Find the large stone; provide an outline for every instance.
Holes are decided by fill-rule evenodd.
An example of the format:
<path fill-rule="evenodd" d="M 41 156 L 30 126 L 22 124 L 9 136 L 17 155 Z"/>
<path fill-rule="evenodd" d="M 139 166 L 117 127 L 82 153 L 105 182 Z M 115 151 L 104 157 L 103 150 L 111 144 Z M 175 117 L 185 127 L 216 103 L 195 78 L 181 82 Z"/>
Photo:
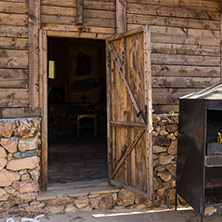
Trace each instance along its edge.
<path fill-rule="evenodd" d="M 4 212 L 8 210 L 10 206 L 9 203 L 4 201 L 5 202 L 0 202 L 0 213 Z"/>
<path fill-rule="evenodd" d="M 167 164 L 171 163 L 171 162 L 174 158 L 174 156 L 170 155 L 166 155 L 168 156 L 159 156 L 159 164 L 163 165 L 167 165 Z"/>
<path fill-rule="evenodd" d="M 3 187 L 11 185 L 13 182 L 19 180 L 20 178 L 19 174 L 15 172 L 11 172 L 4 169 L 1 171 L 0 172 L 0 187 Z"/>
<path fill-rule="evenodd" d="M 163 146 L 167 146 L 168 148 L 169 144 L 170 146 L 171 140 L 168 139 L 164 136 L 160 136 L 160 135 L 156 137 L 153 138 L 155 138 L 154 143 L 155 141 L 156 145 Z"/>
<path fill-rule="evenodd" d="M 35 156 L 31 157 L 28 157 L 23 159 L 11 160 L 7 165 L 7 169 L 14 171 L 16 171 L 26 169 L 33 169 L 38 166 L 39 162 L 39 157 Z"/>
<path fill-rule="evenodd" d="M 167 170 L 175 177 L 176 177 L 176 164 L 172 163 L 174 164 L 170 164 L 166 166 Z"/>
<path fill-rule="evenodd" d="M 6 122 L 0 122 L 0 137 L 10 138 L 16 125 L 15 124 L 14 122 L 9 122 L 10 121 Z"/>
<path fill-rule="evenodd" d="M 34 127 L 27 126 L 26 124 L 22 124 L 15 130 L 14 134 L 19 137 L 26 138 L 35 136 L 37 132 L 37 129 Z"/>
<path fill-rule="evenodd" d="M 34 127 L 38 128 L 40 125 L 40 119 L 32 119 L 31 121 L 34 126 Z"/>
<path fill-rule="evenodd" d="M 171 125 L 166 125 L 166 129 L 169 133 L 173 133 L 173 132 L 177 131 L 178 127 L 177 124 L 169 124 Z"/>
<path fill-rule="evenodd" d="M 5 187 L 4 189 L 7 193 L 11 194 L 15 192 L 15 189 L 10 186 L 9 187 Z"/>
<path fill-rule="evenodd" d="M 177 150 L 178 142 L 177 140 L 173 141 L 172 140 L 170 147 L 169 147 L 167 152 L 171 155 L 173 155 L 177 154 Z"/>
<path fill-rule="evenodd" d="M 7 139 L 3 138 L 2 140 L 1 138 L 1 144 L 9 153 L 13 153 L 17 151 L 18 140 L 17 138 L 13 138 Z"/>
<path fill-rule="evenodd" d="M 89 206 L 89 202 L 87 198 L 81 198 L 74 201 L 74 202 L 77 208 L 80 209 L 80 210 L 85 208 Z"/>
<path fill-rule="evenodd" d="M 49 205 L 51 206 L 60 205 L 64 205 L 69 204 L 73 202 L 73 199 L 71 198 L 55 198 L 57 199 L 48 200 L 44 201 Z"/>
<path fill-rule="evenodd" d="M 115 203 L 112 197 L 112 195 L 106 195 L 104 196 L 98 196 L 93 198 L 89 198 L 90 206 L 91 204 L 92 208 L 97 209 L 108 209 L 114 206 Z"/>
<path fill-rule="evenodd" d="M 33 150 L 31 151 L 21 152 L 17 152 L 13 154 L 14 157 L 18 159 L 23 158 L 35 156 L 37 156 L 38 152 L 37 150 Z"/>
<path fill-rule="evenodd" d="M 21 138 L 19 141 L 18 148 L 20 152 L 24 152 L 28 150 L 33 150 L 38 148 L 38 133 L 35 137 L 29 138 Z"/>
<path fill-rule="evenodd" d="M 78 208 L 72 204 L 70 204 L 66 206 L 65 211 L 67 213 L 71 212 L 75 212 L 78 211 Z"/>
<path fill-rule="evenodd" d="M 6 194 L 5 190 L 2 188 L 0 188 L 0 197 L 1 197 Z"/>
<path fill-rule="evenodd" d="M 14 205 L 19 204 L 17 205 L 29 203 L 31 201 L 35 200 L 38 195 L 37 193 L 30 193 L 22 194 L 18 192 L 16 192 L 10 195 L 12 196 L 9 197 L 9 201 L 11 205 Z"/>
<path fill-rule="evenodd" d="M 9 198 L 10 194 L 4 194 L 6 195 L 2 195 L 0 198 L 0 201 L 7 201 Z"/>
<path fill-rule="evenodd" d="M 154 190 L 158 190 L 158 189 L 162 188 L 163 184 L 162 181 L 158 178 L 155 177 L 154 176 L 153 181 Z"/>
<path fill-rule="evenodd" d="M 162 136 L 164 136 L 168 135 L 168 132 L 164 130 L 160 130 L 159 134 Z"/>
<path fill-rule="evenodd" d="M 118 204 L 116 205 L 123 206 L 129 206 L 133 204 L 134 204 L 135 197 L 134 193 L 128 191 L 122 190 L 121 190 L 118 195 L 118 198 L 116 203 Z"/>
<path fill-rule="evenodd" d="M 28 173 L 31 175 L 31 176 L 33 180 L 37 182 L 39 178 L 40 174 L 40 166 L 37 167 Z"/>
<path fill-rule="evenodd" d="M 167 149 L 163 147 L 156 145 L 154 145 L 153 148 L 153 153 L 159 153 L 166 152 Z"/>
<path fill-rule="evenodd" d="M 0 147 L 0 158 L 6 158 L 7 157 L 7 153 L 6 150 L 2 147 Z"/>
<path fill-rule="evenodd" d="M 4 158 L 0 158 L 0 171 L 6 166 L 7 162 L 8 161 Z"/>
<path fill-rule="evenodd" d="M 59 205 L 57 206 L 47 206 L 44 208 L 44 212 L 47 213 L 63 213 L 64 211 L 65 206 Z"/>
<path fill-rule="evenodd" d="M 17 181 L 13 183 L 12 186 L 14 188 L 20 193 L 26 193 L 37 192 L 39 191 L 38 186 L 38 184 L 36 182 L 32 181 Z"/>
<path fill-rule="evenodd" d="M 169 182 L 171 180 L 172 176 L 169 172 L 158 172 L 157 175 L 158 176 L 165 182 Z"/>
<path fill-rule="evenodd" d="M 172 205 L 176 204 L 175 203 L 175 189 L 168 189 L 167 192 L 167 204 Z"/>
<path fill-rule="evenodd" d="M 152 119 L 153 117 L 153 122 L 159 122 L 160 120 L 160 116 L 156 115 L 153 115 Z"/>
<path fill-rule="evenodd" d="M 28 212 L 45 213 L 44 212 L 43 210 L 42 210 L 45 205 L 45 203 L 39 203 L 38 205 L 30 206 L 29 206 L 24 209 Z"/>

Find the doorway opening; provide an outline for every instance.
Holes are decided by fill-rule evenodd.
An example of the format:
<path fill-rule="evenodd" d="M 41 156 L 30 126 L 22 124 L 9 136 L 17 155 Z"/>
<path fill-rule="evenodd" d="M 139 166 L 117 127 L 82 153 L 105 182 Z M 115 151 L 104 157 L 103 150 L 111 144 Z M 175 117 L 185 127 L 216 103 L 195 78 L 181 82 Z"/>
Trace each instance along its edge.
<path fill-rule="evenodd" d="M 106 139 L 107 135 L 106 100 L 106 76 L 105 53 L 105 40 L 62 38 L 49 37 L 48 41 L 48 184 L 82 182 L 96 180 L 108 180 L 107 151 Z"/>

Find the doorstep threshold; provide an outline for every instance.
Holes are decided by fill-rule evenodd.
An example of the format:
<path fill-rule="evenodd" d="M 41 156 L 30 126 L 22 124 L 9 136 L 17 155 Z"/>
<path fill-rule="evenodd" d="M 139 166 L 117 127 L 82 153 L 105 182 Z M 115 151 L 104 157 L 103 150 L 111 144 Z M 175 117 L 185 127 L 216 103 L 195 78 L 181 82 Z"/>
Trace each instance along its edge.
<path fill-rule="evenodd" d="M 50 184 L 46 192 L 41 192 L 37 198 L 38 201 L 41 201 L 53 199 L 70 197 L 74 198 L 87 196 L 90 195 L 110 194 L 119 191 L 119 188 L 117 188 L 109 184 L 107 180 L 92 180 L 94 181 L 78 182 L 63 184 Z"/>

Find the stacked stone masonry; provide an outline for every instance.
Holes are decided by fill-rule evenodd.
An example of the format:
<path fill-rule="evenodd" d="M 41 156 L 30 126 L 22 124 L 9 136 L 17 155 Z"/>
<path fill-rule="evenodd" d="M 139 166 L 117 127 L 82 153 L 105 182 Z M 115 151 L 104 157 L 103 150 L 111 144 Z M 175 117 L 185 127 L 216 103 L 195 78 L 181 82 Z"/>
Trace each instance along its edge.
<path fill-rule="evenodd" d="M 38 149 L 39 141 L 40 119 L 8 120 L 2 120 L 0 123 L 0 145 L 0 213 L 5 214 L 25 216 L 33 216 L 40 213 L 59 213 L 81 211 L 86 211 L 106 209 L 113 209 L 118 210 L 127 209 L 142 209 L 169 208 L 173 206 L 175 202 L 176 170 L 177 145 L 178 129 L 178 115 L 153 115 L 153 159 L 154 181 L 154 200 L 150 201 L 142 197 L 122 189 L 116 189 L 98 192 L 89 192 L 76 195 L 71 192 L 66 193 L 62 191 L 58 194 L 46 197 L 39 195 L 38 181 L 40 169 L 39 165 L 40 153 Z M 187 204 L 179 197 L 178 203 L 183 205 Z"/>

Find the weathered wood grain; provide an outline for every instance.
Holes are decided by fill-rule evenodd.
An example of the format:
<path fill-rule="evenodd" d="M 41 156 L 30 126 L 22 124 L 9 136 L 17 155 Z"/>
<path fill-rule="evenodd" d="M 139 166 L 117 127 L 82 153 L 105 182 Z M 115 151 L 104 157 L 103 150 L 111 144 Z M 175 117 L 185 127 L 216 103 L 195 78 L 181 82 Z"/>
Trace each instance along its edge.
<path fill-rule="evenodd" d="M 154 65 L 153 63 L 152 68 L 152 75 L 155 76 L 162 76 L 167 77 L 165 76 L 174 77 L 204 77 L 219 78 L 220 76 L 220 67 L 208 67 L 194 66 L 176 65 Z"/>
<path fill-rule="evenodd" d="M 0 67 L 3 68 L 27 68 L 28 66 L 28 51 L 26 50 L 8 50 L 0 49 Z"/>
<path fill-rule="evenodd" d="M 77 15 L 76 24 L 80 25 L 83 24 L 83 14 L 84 0 L 77 0 Z"/>
<path fill-rule="evenodd" d="M 194 45 L 176 44 L 157 43 L 152 43 L 151 45 L 152 49 L 152 53 L 172 54 L 191 55 L 204 55 L 218 57 L 220 56 L 220 47 L 218 46 L 210 46 Z"/>
<path fill-rule="evenodd" d="M 179 102 L 178 98 L 180 97 L 199 90 L 202 88 L 182 88 L 184 89 L 178 88 L 153 88 L 153 104 L 155 105 L 159 104 L 160 105 L 178 105 L 179 103 Z"/>
<path fill-rule="evenodd" d="M 191 77 L 154 77 L 156 76 L 152 77 L 152 85 L 153 87 L 168 88 L 201 88 L 199 87 L 205 88 L 218 83 L 220 82 L 220 78 L 209 78 Z"/>
<path fill-rule="evenodd" d="M 41 8 L 41 14 L 44 15 L 50 15 L 67 16 L 76 16 L 76 8 L 72 7 L 66 7 L 54 6 L 46 5 L 42 5 Z"/>
<path fill-rule="evenodd" d="M 24 38 L 12 38 L 4 37 L 0 37 L 0 48 L 5 49 L 28 49 L 28 39 Z"/>
<path fill-rule="evenodd" d="M 15 3 L 10 2 L 0 1 L 0 12 L 6 13 L 21 14 L 26 14 L 28 11 L 28 7 L 27 3 L 21 3 L 13 2 Z"/>
<path fill-rule="evenodd" d="M 201 66 L 220 66 L 220 57 L 204 56 L 200 56 L 184 55 L 180 55 L 174 54 L 176 55 L 168 54 L 164 54 L 152 53 L 152 57 L 151 58 L 152 64 L 160 64 L 165 65 L 163 64 L 178 65 L 194 65 L 196 66 L 197 64 Z"/>
<path fill-rule="evenodd" d="M 110 35 L 115 33 L 115 28 L 100 27 L 78 26 L 70 25 L 52 24 L 42 24 L 42 28 L 46 30 L 51 30 L 58 31 L 63 30 L 61 31 L 72 32 L 84 33 L 93 34 L 102 33 L 110 36 Z"/>
<path fill-rule="evenodd" d="M 0 107 L 28 107 L 28 89 L 18 89 L 9 88 L 5 89 L 0 89 Z"/>
<path fill-rule="evenodd" d="M 61 0 L 63 1 L 59 0 L 42 0 L 41 3 L 43 5 L 58 6 L 72 7 L 76 7 L 77 5 L 76 6 L 76 1 L 74 0 Z"/>
<path fill-rule="evenodd" d="M 5 118 L 18 118 L 35 117 L 40 117 L 41 115 L 41 110 L 38 106 L 38 108 L 4 108 L 0 109 L 2 110 L 2 117 Z"/>
<path fill-rule="evenodd" d="M 0 36 L 5 37 L 21 37 L 23 38 L 28 37 L 28 27 L 22 27 L 14 26 L 0 25 Z"/>
<path fill-rule="evenodd" d="M 12 14 L 4 13 L 0 13 L 0 25 L 5 25 L 22 26 L 27 26 L 28 24 L 28 17 L 27 15 L 19 14 Z"/>
<path fill-rule="evenodd" d="M 39 38 L 40 18 L 40 10 L 41 10 L 40 6 L 41 0 L 29 0 L 29 105 L 31 108 L 34 107 L 38 107 L 39 105 L 39 85 L 38 72 L 39 72 L 38 67 L 39 63 L 38 61 L 39 55 L 38 57 L 39 45 Z"/>
<path fill-rule="evenodd" d="M 116 0 L 116 33 L 119 33 L 126 32 L 126 0 Z"/>
<path fill-rule="evenodd" d="M 158 4 L 155 5 L 149 4 L 128 3 L 127 6 L 127 13 L 138 14 L 158 16 L 172 17 L 187 18 L 199 19 L 208 20 L 219 20 L 219 10 L 217 14 L 215 11 L 212 11 L 200 9 L 196 9 L 191 7 L 189 8 L 181 7 L 177 7 L 180 5 L 174 4 L 176 5 L 172 7 L 166 6 L 161 6 Z"/>
<path fill-rule="evenodd" d="M 0 87 L 3 88 L 28 88 L 28 73 L 26 69 L 0 69 Z"/>
<path fill-rule="evenodd" d="M 204 20 L 192 19 L 179 18 L 167 17 L 155 16 L 147 15 L 131 14 L 127 14 L 127 23 L 134 24 L 147 25 L 145 24 L 152 25 L 164 26 L 177 27 L 182 27 L 189 28 L 204 29 L 215 30 L 219 30 L 219 21 Z"/>
<path fill-rule="evenodd" d="M 206 10 L 210 10 L 218 12 L 219 10 L 219 2 L 206 1 L 194 0 L 137 0 L 127 0 L 127 2 L 133 3 L 150 4 L 157 4 L 160 6 L 167 6 L 172 7 L 176 5 L 180 7 L 192 8 L 196 8 Z"/>

